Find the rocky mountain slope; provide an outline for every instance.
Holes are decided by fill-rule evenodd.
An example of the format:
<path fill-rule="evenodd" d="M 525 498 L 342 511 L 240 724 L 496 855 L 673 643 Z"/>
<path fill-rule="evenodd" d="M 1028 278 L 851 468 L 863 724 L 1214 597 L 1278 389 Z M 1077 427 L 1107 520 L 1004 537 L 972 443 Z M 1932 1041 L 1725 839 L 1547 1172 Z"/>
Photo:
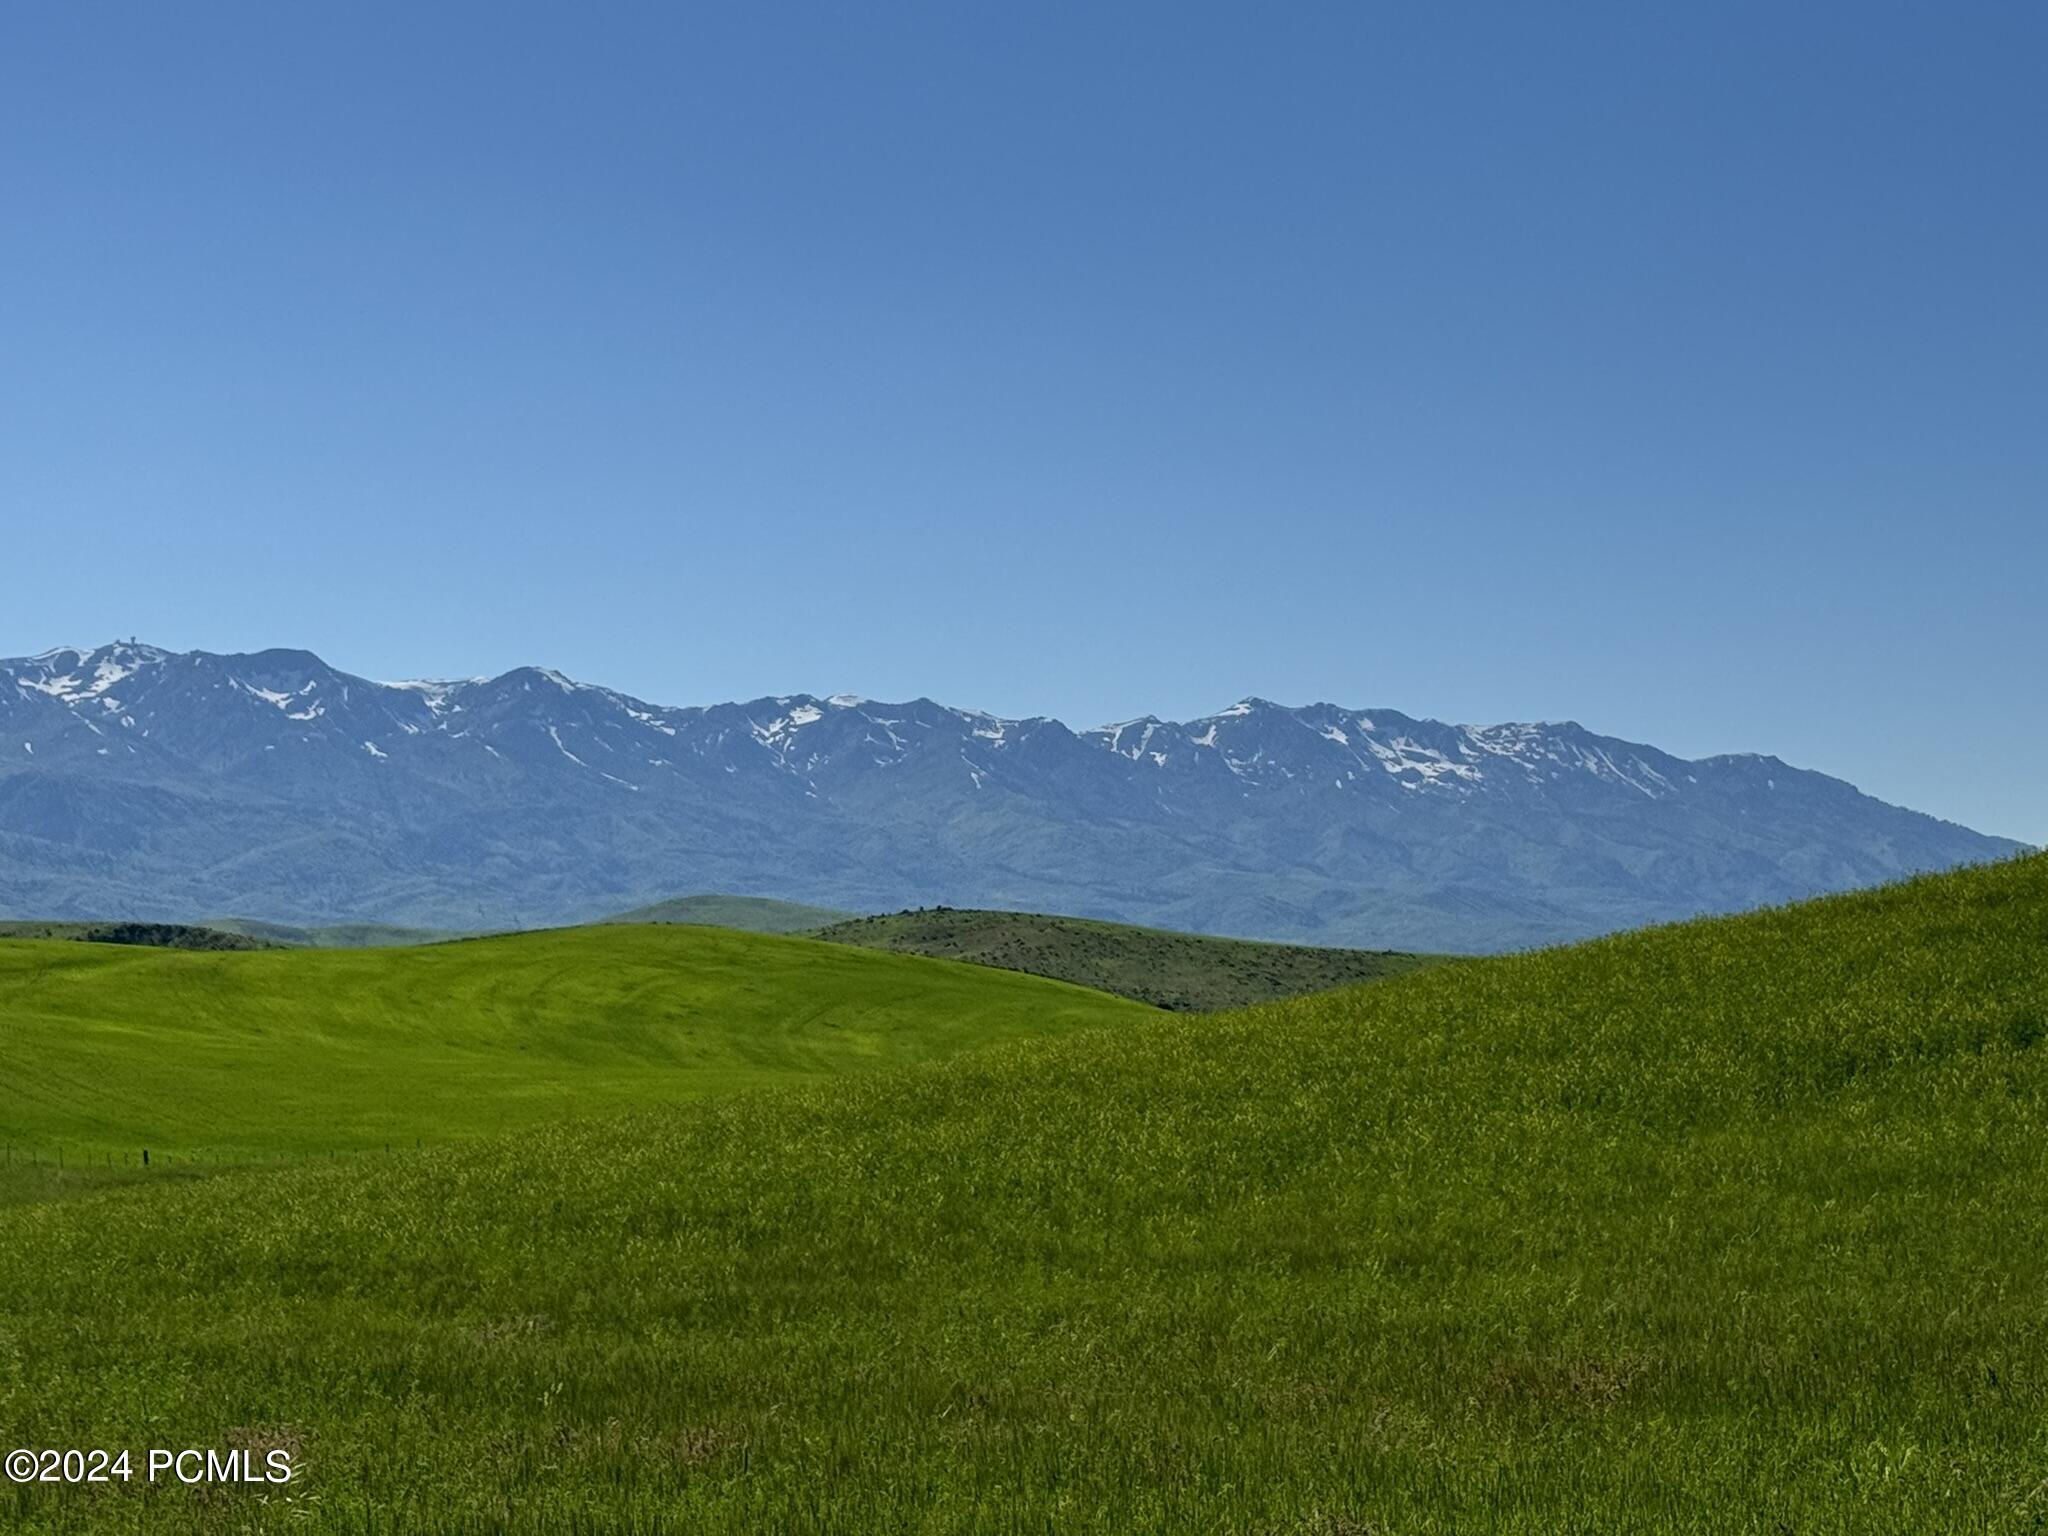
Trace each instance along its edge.
<path fill-rule="evenodd" d="M 467 929 L 581 920 L 685 890 L 728 889 L 863 911 L 929 904 L 1050 910 L 1259 938 L 1412 949 L 1494 950 L 1795 898 L 2005 854 L 2020 846 L 1871 799 L 1844 782 L 1753 754 L 1687 761 L 1569 723 L 1455 727 L 1386 710 L 1246 701 L 1191 723 L 1146 719 L 1079 733 L 1052 719 L 1009 720 L 932 703 L 796 696 L 686 708 L 658 706 L 534 667 L 467 681 L 376 683 L 338 671 L 308 652 L 174 653 L 131 642 L 0 662 L 0 915 L 186 920 L 227 911 L 292 922 L 367 920 Z"/>

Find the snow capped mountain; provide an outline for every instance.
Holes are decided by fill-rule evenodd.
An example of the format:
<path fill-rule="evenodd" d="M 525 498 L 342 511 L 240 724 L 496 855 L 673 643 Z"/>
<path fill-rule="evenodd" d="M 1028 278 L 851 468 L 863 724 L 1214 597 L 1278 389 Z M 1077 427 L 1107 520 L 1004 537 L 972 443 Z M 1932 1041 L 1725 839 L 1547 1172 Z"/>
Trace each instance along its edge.
<path fill-rule="evenodd" d="M 1238 780 L 1267 788 L 1296 782 L 1369 792 L 1391 785 L 1410 792 L 1468 795 L 1503 791 L 1576 775 L 1630 789 L 1653 799 L 1682 792 L 1664 770 L 1686 766 L 1654 750 L 1591 735 L 1575 723 L 1450 726 L 1385 710 L 1358 712 L 1322 703 L 1296 709 L 1248 698 L 1216 715 L 1183 726 L 1150 718 L 1088 732 L 1086 738 L 1116 754 L 1161 771 L 1197 766 L 1209 752 Z"/>
<path fill-rule="evenodd" d="M 872 909 L 925 902 L 1039 907 L 1270 937 L 1474 950 L 1530 943 L 1837 889 L 2016 850 L 2017 846 L 1871 800 L 1842 782 L 1753 755 L 1689 762 L 1573 724 L 1449 725 L 1392 711 L 1247 700 L 1194 722 L 1143 719 L 1076 733 L 1054 719 L 1013 720 L 932 703 L 795 695 L 688 708 L 655 705 L 539 667 L 488 678 L 378 683 L 337 671 L 309 652 L 175 653 L 131 642 L 0 662 L 0 911 L 29 915 L 203 916 L 230 910 L 295 921 L 355 917 L 461 926 L 573 920 L 684 890 L 727 888 Z"/>

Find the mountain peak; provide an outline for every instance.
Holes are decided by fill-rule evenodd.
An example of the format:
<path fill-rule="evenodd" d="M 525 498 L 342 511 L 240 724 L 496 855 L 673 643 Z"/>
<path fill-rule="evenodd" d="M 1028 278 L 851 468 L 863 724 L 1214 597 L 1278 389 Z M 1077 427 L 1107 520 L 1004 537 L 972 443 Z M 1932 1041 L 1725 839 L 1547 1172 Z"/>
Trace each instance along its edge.
<path fill-rule="evenodd" d="M 588 686 L 572 679 L 554 668 L 529 665 L 514 668 L 490 681 L 500 684 L 530 688 L 540 684 L 566 694 L 574 693 Z"/>
<path fill-rule="evenodd" d="M 690 881 L 867 910 L 933 903 L 1068 910 L 1253 937 L 1449 949 L 1498 948 L 1796 897 L 2017 850 L 2017 846 L 1881 804 L 1847 785 L 1758 755 L 1689 761 L 1572 724 L 1469 726 L 1321 703 L 1294 709 L 1255 695 L 1197 721 L 1141 717 L 1080 734 L 1045 716 L 1018 721 L 971 709 L 797 693 L 693 708 L 655 706 L 539 666 L 484 680 L 374 682 L 336 671 L 307 650 L 173 654 L 135 641 L 0 663 L 0 910 L 80 910 L 173 920 L 238 909 L 294 920 L 361 918 L 469 928 L 570 920 Z"/>
<path fill-rule="evenodd" d="M 1254 715 L 1278 712 L 1288 712 L 1286 707 L 1259 696 L 1247 696 L 1210 716 L 1198 717 L 1204 722 L 1243 718 Z"/>
<path fill-rule="evenodd" d="M 140 671 L 168 661 L 172 653 L 132 640 L 116 640 L 95 648 L 57 647 L 17 662 L 0 663 L 0 670 L 12 671 L 18 689 L 37 692 L 68 702 L 104 696 L 108 690 Z"/>

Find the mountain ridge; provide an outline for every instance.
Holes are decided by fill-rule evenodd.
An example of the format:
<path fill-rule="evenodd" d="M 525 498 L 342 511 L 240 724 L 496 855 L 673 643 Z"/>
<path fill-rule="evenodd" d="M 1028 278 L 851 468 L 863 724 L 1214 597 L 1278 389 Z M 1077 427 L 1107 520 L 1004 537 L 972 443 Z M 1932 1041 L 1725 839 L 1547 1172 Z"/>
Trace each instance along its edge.
<path fill-rule="evenodd" d="M 736 889 L 858 911 L 928 904 L 1042 909 L 1257 938 L 1381 948 L 1503 949 L 1796 898 L 2021 851 L 2022 845 L 1882 803 L 1837 780 L 1760 753 L 1687 760 L 1568 722 L 1473 726 L 1325 703 L 1291 707 L 1252 697 L 1190 722 L 1143 718 L 1077 731 L 1048 716 L 1013 719 L 936 703 L 793 694 L 694 706 L 658 705 L 539 666 L 474 679 L 371 682 L 296 648 L 222 654 L 121 643 L 0 661 L 0 913 L 181 919 L 231 909 L 304 924 L 340 918 L 471 929 L 588 919 L 687 889 Z"/>

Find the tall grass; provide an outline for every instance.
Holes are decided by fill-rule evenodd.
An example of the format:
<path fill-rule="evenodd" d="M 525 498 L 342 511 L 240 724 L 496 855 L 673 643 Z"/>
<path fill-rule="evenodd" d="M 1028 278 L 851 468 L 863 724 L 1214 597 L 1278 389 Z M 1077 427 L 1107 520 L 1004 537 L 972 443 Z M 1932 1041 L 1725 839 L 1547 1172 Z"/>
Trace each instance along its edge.
<path fill-rule="evenodd" d="M 0 1210 L 0 1440 L 10 1444 L 291 1443 L 305 1473 L 280 1495 L 0 1490 L 0 1519 L 24 1529 L 479 1531 L 1921 1532 L 2037 1529 L 2048 1517 L 2048 864 L 2037 859 L 1793 909 L 1443 970 L 1217 1019 L 1170 1019 L 975 1052 L 946 1063 L 339 1167 L 251 1173 Z"/>

